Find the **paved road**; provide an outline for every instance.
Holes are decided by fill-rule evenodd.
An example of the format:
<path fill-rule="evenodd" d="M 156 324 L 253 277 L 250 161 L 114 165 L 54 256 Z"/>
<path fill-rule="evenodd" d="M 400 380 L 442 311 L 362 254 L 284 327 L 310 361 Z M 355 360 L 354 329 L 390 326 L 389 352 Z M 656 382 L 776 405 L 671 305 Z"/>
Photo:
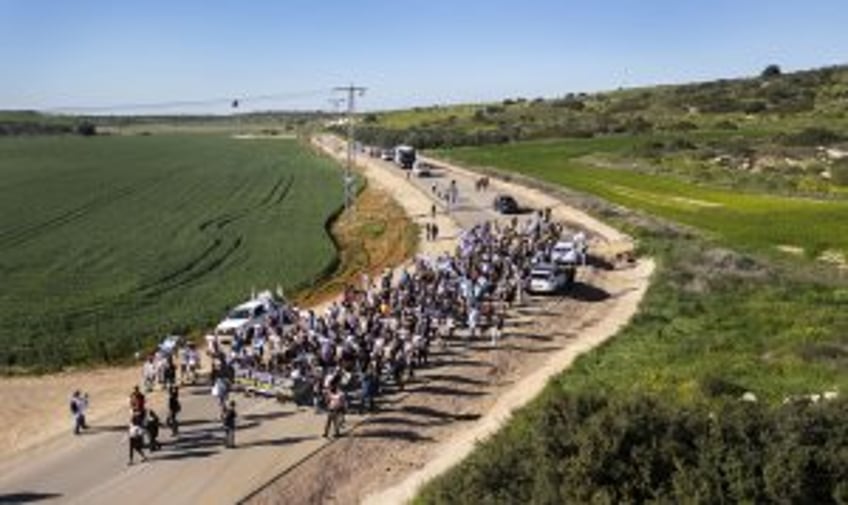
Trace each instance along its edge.
<path fill-rule="evenodd" d="M 224 449 L 216 405 L 205 387 L 186 388 L 183 392 L 183 429 L 179 438 L 171 438 L 164 429 L 162 451 L 151 455 L 151 462 L 127 466 L 126 413 L 117 413 L 89 433 L 78 437 L 64 436 L 36 449 L 0 463 L 0 502 L 49 501 L 94 504 L 139 503 L 233 503 L 269 479 L 307 457 L 328 442 L 321 437 L 324 419 L 310 411 L 264 399 L 237 397 L 240 425 L 237 435 L 238 448 L 231 450 Z M 452 218 L 463 227 L 494 217 L 491 207 L 491 194 L 474 192 L 472 178 L 461 174 L 439 173 L 436 177 L 423 179 L 413 177 L 409 179 L 428 198 L 434 198 L 430 189 L 434 183 L 445 189 L 451 179 L 456 179 L 459 190 L 459 201 Z M 361 159 L 383 176 L 395 179 L 405 177 L 405 173 L 390 163 L 372 159 Z M 153 408 L 164 415 L 164 395 L 156 392 L 151 398 Z M 349 422 L 354 425 L 358 418 L 350 415 Z"/>

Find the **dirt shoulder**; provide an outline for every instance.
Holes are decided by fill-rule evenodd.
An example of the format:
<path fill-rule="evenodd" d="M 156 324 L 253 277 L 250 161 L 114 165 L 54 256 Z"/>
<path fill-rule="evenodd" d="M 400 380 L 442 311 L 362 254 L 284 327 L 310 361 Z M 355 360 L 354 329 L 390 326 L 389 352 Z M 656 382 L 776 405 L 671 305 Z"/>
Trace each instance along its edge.
<path fill-rule="evenodd" d="M 380 412 L 366 418 L 346 437 L 328 445 L 321 451 L 284 475 L 252 499 L 251 503 L 347 503 L 359 502 L 397 504 L 411 499 L 420 485 L 458 462 L 472 450 L 475 442 L 493 433 L 508 419 L 511 413 L 539 393 L 550 377 L 568 367 L 578 355 L 595 347 L 616 333 L 634 314 L 649 282 L 654 263 L 643 259 L 627 268 L 619 270 L 587 269 L 581 274 L 580 287 L 571 297 L 536 299 L 515 311 L 508 321 L 504 340 L 495 348 L 487 341 L 477 341 L 468 345 L 456 342 L 434 353 L 431 366 L 422 370 L 405 391 L 390 394 L 381 406 Z M 631 238 L 539 191 L 500 181 L 492 181 L 494 191 L 504 191 L 537 208 L 550 207 L 556 218 L 589 230 L 595 245 L 622 243 L 632 248 Z M 416 197 L 421 192 L 407 182 L 390 188 L 398 201 Z M 477 178 L 473 172 L 437 161 L 459 177 Z"/>

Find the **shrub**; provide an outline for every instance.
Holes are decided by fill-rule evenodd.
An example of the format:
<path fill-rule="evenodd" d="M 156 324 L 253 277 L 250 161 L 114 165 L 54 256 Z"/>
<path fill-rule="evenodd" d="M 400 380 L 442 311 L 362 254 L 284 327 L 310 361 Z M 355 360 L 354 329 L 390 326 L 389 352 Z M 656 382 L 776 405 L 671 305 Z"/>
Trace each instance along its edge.
<path fill-rule="evenodd" d="M 831 181 L 835 184 L 842 186 L 848 186 L 848 158 L 843 158 L 843 159 L 835 161 L 831 167 L 830 171 L 831 177 Z"/>
<path fill-rule="evenodd" d="M 715 128 L 723 130 L 738 130 L 738 126 L 733 122 L 729 120 L 723 120 L 716 123 Z"/>
<path fill-rule="evenodd" d="M 782 75 L 782 70 L 778 65 L 774 64 L 769 64 L 761 73 L 761 78 L 768 79 L 778 77 Z"/>
<path fill-rule="evenodd" d="M 848 401 L 838 400 L 816 404 L 794 403 L 774 408 L 755 403 L 731 401 L 712 409 L 702 405 L 683 408 L 647 395 L 623 398 L 591 394 L 573 395 L 549 388 L 540 400 L 514 418 L 506 428 L 478 447 L 464 462 L 426 486 L 415 503 L 462 503 L 694 503 L 753 502 L 834 503 L 846 498 L 848 472 L 848 427 Z"/>
<path fill-rule="evenodd" d="M 93 136 L 97 135 L 97 131 L 96 127 L 92 122 L 85 121 L 76 126 L 76 131 L 78 135 L 85 136 Z"/>
<path fill-rule="evenodd" d="M 826 128 L 818 127 L 808 127 L 796 133 L 790 134 L 783 134 L 778 136 L 778 140 L 785 145 L 812 146 L 829 145 L 840 141 L 844 139 L 842 135 Z"/>

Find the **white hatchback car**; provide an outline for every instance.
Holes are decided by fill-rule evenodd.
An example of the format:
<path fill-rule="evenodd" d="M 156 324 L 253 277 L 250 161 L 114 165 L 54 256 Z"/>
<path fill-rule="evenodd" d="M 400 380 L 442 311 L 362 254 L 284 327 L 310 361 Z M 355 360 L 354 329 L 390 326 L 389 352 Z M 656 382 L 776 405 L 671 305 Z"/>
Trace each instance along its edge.
<path fill-rule="evenodd" d="M 568 283 L 568 277 L 566 271 L 554 264 L 541 263 L 534 266 L 531 271 L 528 291 L 532 293 L 543 294 L 555 294 L 560 292 L 566 288 Z"/>
<path fill-rule="evenodd" d="M 270 293 L 262 293 L 254 299 L 239 305 L 231 310 L 224 319 L 215 327 L 215 335 L 223 339 L 231 339 L 238 333 L 243 333 L 250 327 L 264 322 L 266 317 L 270 314 L 275 313 L 279 315 L 280 307 L 273 298 Z"/>
<path fill-rule="evenodd" d="M 421 161 L 416 161 L 412 169 L 412 173 L 417 177 L 430 177 L 432 174 L 432 167 L 429 163 Z"/>
<path fill-rule="evenodd" d="M 551 259 L 553 263 L 563 265 L 575 265 L 579 263 L 581 254 L 576 243 L 571 241 L 560 241 L 555 244 L 551 251 Z"/>

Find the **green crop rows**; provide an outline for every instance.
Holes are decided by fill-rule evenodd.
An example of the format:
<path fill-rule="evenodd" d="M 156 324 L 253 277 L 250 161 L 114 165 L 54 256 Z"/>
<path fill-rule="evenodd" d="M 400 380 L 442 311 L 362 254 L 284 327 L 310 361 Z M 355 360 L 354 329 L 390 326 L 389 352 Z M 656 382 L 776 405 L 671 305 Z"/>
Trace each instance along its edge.
<path fill-rule="evenodd" d="M 0 366 L 8 370 L 118 360 L 144 348 L 168 331 L 198 330 L 214 323 L 228 307 L 244 300 L 252 291 L 282 286 L 288 290 L 308 284 L 336 263 L 336 251 L 324 225 L 342 201 L 338 173 L 332 162 L 316 156 L 292 140 L 236 140 L 211 136 L 137 137 L 43 137 L 0 139 Z"/>

